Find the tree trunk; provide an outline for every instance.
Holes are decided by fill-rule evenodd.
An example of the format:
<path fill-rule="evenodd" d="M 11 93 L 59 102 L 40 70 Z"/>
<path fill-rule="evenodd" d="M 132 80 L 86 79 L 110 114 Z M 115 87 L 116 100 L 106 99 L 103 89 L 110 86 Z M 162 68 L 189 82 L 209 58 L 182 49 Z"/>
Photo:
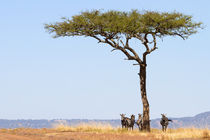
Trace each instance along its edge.
<path fill-rule="evenodd" d="M 149 103 L 147 99 L 146 88 L 146 63 L 141 65 L 140 66 L 140 71 L 139 75 L 140 79 L 141 97 L 143 105 L 143 128 L 141 128 L 145 131 L 150 132 L 150 123 L 149 108 Z"/>

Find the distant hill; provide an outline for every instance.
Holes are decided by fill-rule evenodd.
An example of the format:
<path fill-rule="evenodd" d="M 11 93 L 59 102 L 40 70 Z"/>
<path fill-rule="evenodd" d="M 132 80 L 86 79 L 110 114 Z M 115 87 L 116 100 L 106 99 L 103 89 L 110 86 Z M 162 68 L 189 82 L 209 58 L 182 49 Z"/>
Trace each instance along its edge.
<path fill-rule="evenodd" d="M 200 128 L 209 128 L 210 130 L 210 111 L 208 112 L 201 113 L 193 117 L 189 117 L 177 118 L 172 118 L 168 117 L 173 120 L 173 123 L 170 123 L 169 127 L 172 128 L 187 128 L 191 127 Z M 161 126 L 159 122 L 160 122 L 160 118 L 158 119 L 152 120 L 151 122 L 151 126 L 154 128 L 161 128 Z"/>
<path fill-rule="evenodd" d="M 63 124 L 73 126 L 83 123 L 88 123 L 93 124 L 91 123 L 109 124 L 113 126 L 114 127 L 119 127 L 121 126 L 120 121 L 121 123 L 120 119 L 114 120 L 89 120 L 85 119 L 79 120 L 81 119 L 61 120 L 63 119 L 57 120 L 12 120 L 0 119 L 0 128 L 17 128 L 21 127 L 30 128 L 52 128 L 58 124 Z M 186 128 L 190 127 L 201 128 L 209 128 L 210 130 L 210 111 L 208 112 L 201 113 L 193 117 L 173 118 L 168 117 L 173 120 L 173 121 L 174 122 L 169 124 L 169 128 Z M 160 118 L 152 120 L 151 121 L 151 127 L 154 128 L 161 128 L 160 122 Z"/>
<path fill-rule="evenodd" d="M 109 124 L 114 127 L 116 127 L 120 126 L 120 120 L 95 120 L 79 119 L 63 120 L 65 119 L 51 120 L 18 120 L 12 120 L 0 119 L 0 128 L 18 128 L 22 127 L 27 128 L 52 128 L 56 126 L 57 125 L 62 124 L 71 126 L 75 126 L 81 124 Z"/>

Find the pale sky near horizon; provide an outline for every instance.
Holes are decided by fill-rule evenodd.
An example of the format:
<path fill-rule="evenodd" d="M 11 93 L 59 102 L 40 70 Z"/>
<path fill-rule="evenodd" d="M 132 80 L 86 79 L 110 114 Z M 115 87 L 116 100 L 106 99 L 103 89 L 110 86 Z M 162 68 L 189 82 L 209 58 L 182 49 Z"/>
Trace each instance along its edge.
<path fill-rule="evenodd" d="M 171 117 L 176 117 L 193 116 L 201 112 L 210 111 L 210 46 L 208 41 L 210 41 L 210 27 L 209 0 L 175 0 L 171 1 L 167 0 L 91 0 L 36 0 L 32 1 L 24 0 L 0 0 L 0 29 L 1 33 L 0 38 L 0 119 L 110 119 L 120 119 L 119 113 L 125 113 L 128 115 L 142 113 L 138 74 L 138 66 L 132 66 L 133 62 L 124 61 L 125 56 L 119 52 L 110 52 L 112 49 L 108 46 L 98 44 L 96 40 L 90 38 L 78 37 L 69 37 L 53 39 L 51 35 L 46 32 L 44 28 L 44 23 L 53 23 L 57 21 L 61 21 L 61 17 L 70 17 L 83 11 L 95 9 L 129 11 L 132 9 L 145 10 L 153 10 L 163 12 L 171 12 L 176 11 L 191 15 L 195 21 L 200 21 L 204 23 L 205 29 L 192 36 L 186 40 L 176 37 L 167 37 L 157 44 L 159 49 L 154 52 L 148 57 L 147 78 L 147 91 L 150 104 L 151 119 L 160 117 L 160 113 L 165 113 Z M 133 45 L 141 45 L 134 41 Z"/>

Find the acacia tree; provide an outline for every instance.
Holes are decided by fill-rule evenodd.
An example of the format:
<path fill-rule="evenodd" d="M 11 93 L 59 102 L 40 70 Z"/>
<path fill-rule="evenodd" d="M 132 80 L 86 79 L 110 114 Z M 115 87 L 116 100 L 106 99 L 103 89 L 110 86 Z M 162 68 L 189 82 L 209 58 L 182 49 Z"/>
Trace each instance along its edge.
<path fill-rule="evenodd" d="M 139 72 L 141 96 L 142 101 L 143 105 L 143 130 L 150 131 L 149 103 L 147 98 L 146 85 L 146 70 L 147 64 L 146 59 L 148 55 L 157 49 L 157 39 L 162 38 L 166 36 L 177 36 L 183 39 L 187 38 L 191 35 L 197 32 L 197 29 L 200 28 L 202 23 L 192 21 L 192 16 L 181 14 L 183 13 L 171 12 L 173 13 L 164 12 L 160 12 L 148 11 L 140 12 L 136 10 L 129 12 L 112 11 L 104 12 L 96 10 L 92 11 L 82 12 L 81 14 L 73 16 L 71 19 L 63 18 L 63 21 L 52 24 L 45 24 L 45 29 L 50 33 L 55 33 L 54 37 L 75 36 L 82 36 L 95 38 L 99 43 L 107 44 L 113 48 L 111 51 L 118 50 L 125 54 L 127 60 L 132 60 L 137 62 L 133 65 L 139 65 Z M 136 39 L 140 41 L 143 45 L 145 49 L 141 54 L 137 53 L 137 50 L 130 46 L 130 39 Z"/>

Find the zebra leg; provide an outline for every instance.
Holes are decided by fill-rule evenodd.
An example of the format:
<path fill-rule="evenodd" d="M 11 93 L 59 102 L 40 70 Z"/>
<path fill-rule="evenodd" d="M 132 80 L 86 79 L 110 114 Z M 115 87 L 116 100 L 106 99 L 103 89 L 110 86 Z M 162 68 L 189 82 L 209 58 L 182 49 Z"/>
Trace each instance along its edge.
<path fill-rule="evenodd" d="M 126 128 L 126 125 L 124 124 L 122 124 L 122 128 Z"/>
<path fill-rule="evenodd" d="M 167 126 L 166 124 L 165 128 L 165 132 L 166 132 Z"/>
<path fill-rule="evenodd" d="M 141 132 L 143 129 L 143 123 L 141 123 Z"/>

